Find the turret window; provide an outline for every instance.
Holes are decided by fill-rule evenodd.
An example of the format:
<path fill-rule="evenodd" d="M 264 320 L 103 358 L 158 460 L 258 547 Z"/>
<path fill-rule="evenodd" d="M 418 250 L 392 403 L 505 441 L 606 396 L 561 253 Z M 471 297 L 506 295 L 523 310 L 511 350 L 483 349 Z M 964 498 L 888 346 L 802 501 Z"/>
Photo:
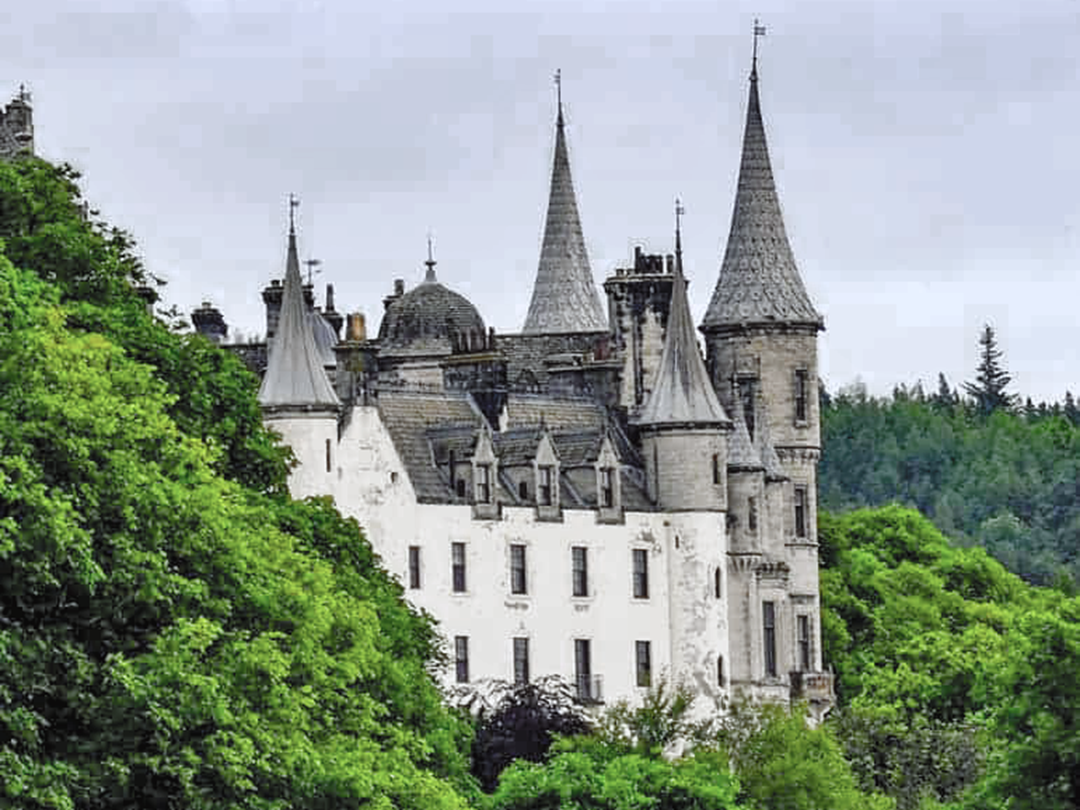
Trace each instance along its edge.
<path fill-rule="evenodd" d="M 721 468 L 720 455 L 715 452 L 712 456 L 712 463 L 711 467 L 712 471 L 712 480 L 714 485 L 718 485 L 722 483 L 722 472 Z"/>
<path fill-rule="evenodd" d="M 758 517 L 757 506 L 757 498 L 753 496 L 748 497 L 747 512 L 747 527 L 749 532 L 756 532 L 757 530 Z"/>
<path fill-rule="evenodd" d="M 614 470 L 608 466 L 600 470 L 601 496 L 601 503 L 604 508 L 613 508 L 615 499 Z"/>
<path fill-rule="evenodd" d="M 718 599 L 722 598 L 722 570 L 718 565 L 714 571 L 714 597 Z"/>
<path fill-rule="evenodd" d="M 807 522 L 806 517 L 807 495 L 806 487 L 797 485 L 794 489 L 794 500 L 795 534 L 797 538 L 805 538 L 807 535 Z"/>
<path fill-rule="evenodd" d="M 775 609 L 775 601 L 765 601 L 761 604 L 763 608 L 763 629 L 764 667 L 766 677 L 773 678 L 777 676 L 776 622 Z"/>
<path fill-rule="evenodd" d="M 796 423 L 806 423 L 808 416 L 808 371 L 805 369 L 795 369 L 795 390 L 794 394 L 795 416 Z"/>
<path fill-rule="evenodd" d="M 755 406 L 756 387 L 757 381 L 753 378 L 748 377 L 739 379 L 738 383 L 744 421 L 746 425 L 751 440 L 753 440 L 755 431 Z"/>
<path fill-rule="evenodd" d="M 553 467 L 548 465 L 538 467 L 537 504 L 543 506 L 551 506 L 553 503 Z"/>

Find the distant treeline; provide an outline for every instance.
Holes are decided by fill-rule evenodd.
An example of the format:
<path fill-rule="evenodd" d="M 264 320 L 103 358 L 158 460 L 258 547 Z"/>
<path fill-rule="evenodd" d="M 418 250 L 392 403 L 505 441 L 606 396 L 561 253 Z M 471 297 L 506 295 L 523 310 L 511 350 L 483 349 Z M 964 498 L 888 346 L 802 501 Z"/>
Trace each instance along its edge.
<path fill-rule="evenodd" d="M 920 385 L 895 387 L 891 397 L 872 397 L 859 384 L 822 397 L 823 450 L 820 468 L 820 502 L 823 510 L 838 511 L 897 502 L 915 507 L 960 545 L 982 545 L 1007 567 L 1031 582 L 1045 584 L 1064 578 L 1075 583 L 1080 577 L 1076 552 L 1080 536 L 1080 409 L 1069 391 L 1061 403 L 1035 403 L 1010 395 L 994 405 L 979 396 L 979 383 L 966 385 L 968 396 L 960 395 L 941 374 L 937 392 L 928 395 Z"/>

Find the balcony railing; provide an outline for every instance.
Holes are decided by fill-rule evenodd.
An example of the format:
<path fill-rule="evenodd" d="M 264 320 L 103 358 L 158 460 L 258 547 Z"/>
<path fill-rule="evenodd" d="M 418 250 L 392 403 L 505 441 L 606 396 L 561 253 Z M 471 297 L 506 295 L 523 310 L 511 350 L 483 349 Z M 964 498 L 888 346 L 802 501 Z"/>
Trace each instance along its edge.
<path fill-rule="evenodd" d="M 575 680 L 575 698 L 579 703 L 587 705 L 594 705 L 603 703 L 602 675 L 578 675 Z"/>
<path fill-rule="evenodd" d="M 832 673 L 816 672 L 790 672 L 791 696 L 793 700 L 808 700 L 812 702 L 833 702 L 835 698 L 833 686 L 834 680 Z"/>

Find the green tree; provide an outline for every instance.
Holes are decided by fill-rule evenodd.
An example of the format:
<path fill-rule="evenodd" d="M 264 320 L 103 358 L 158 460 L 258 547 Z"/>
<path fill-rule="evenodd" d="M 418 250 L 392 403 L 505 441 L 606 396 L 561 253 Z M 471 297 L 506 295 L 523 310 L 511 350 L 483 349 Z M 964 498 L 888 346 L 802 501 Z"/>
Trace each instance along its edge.
<path fill-rule="evenodd" d="M 965 383 L 965 390 L 974 400 L 977 412 L 986 415 L 998 410 L 1009 410 L 1015 405 L 1016 397 L 1007 391 L 1011 379 L 1002 362 L 1003 353 L 997 346 L 997 340 L 993 327 L 987 323 L 979 339 L 980 357 L 975 382 Z"/>

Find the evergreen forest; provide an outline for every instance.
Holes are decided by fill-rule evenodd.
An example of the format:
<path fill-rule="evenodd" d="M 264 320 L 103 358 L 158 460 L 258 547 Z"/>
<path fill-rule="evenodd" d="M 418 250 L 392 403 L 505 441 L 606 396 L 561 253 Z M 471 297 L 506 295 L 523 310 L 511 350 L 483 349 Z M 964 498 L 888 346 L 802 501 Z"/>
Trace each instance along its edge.
<path fill-rule="evenodd" d="M 985 396 L 1003 378 L 977 377 L 966 397 L 903 391 L 884 401 L 853 391 L 826 398 L 820 523 L 824 656 L 837 674 L 837 706 L 823 726 L 808 728 L 801 713 L 735 703 L 706 723 L 691 721 L 692 696 L 677 684 L 657 683 L 642 707 L 616 705 L 586 716 L 557 679 L 504 688 L 488 701 L 441 693 L 433 674 L 447 662 L 434 619 L 410 608 L 356 525 L 323 499 L 291 500 L 284 486 L 291 456 L 261 424 L 256 380 L 235 357 L 148 308 L 156 280 L 141 266 L 133 240 L 86 207 L 75 170 L 28 157 L 0 163 L 0 806 L 20 808 L 379 808 L 706 810 L 1076 808 L 1080 803 L 1080 602 L 1074 594 L 1077 426 L 1069 407 L 1027 407 Z"/>

